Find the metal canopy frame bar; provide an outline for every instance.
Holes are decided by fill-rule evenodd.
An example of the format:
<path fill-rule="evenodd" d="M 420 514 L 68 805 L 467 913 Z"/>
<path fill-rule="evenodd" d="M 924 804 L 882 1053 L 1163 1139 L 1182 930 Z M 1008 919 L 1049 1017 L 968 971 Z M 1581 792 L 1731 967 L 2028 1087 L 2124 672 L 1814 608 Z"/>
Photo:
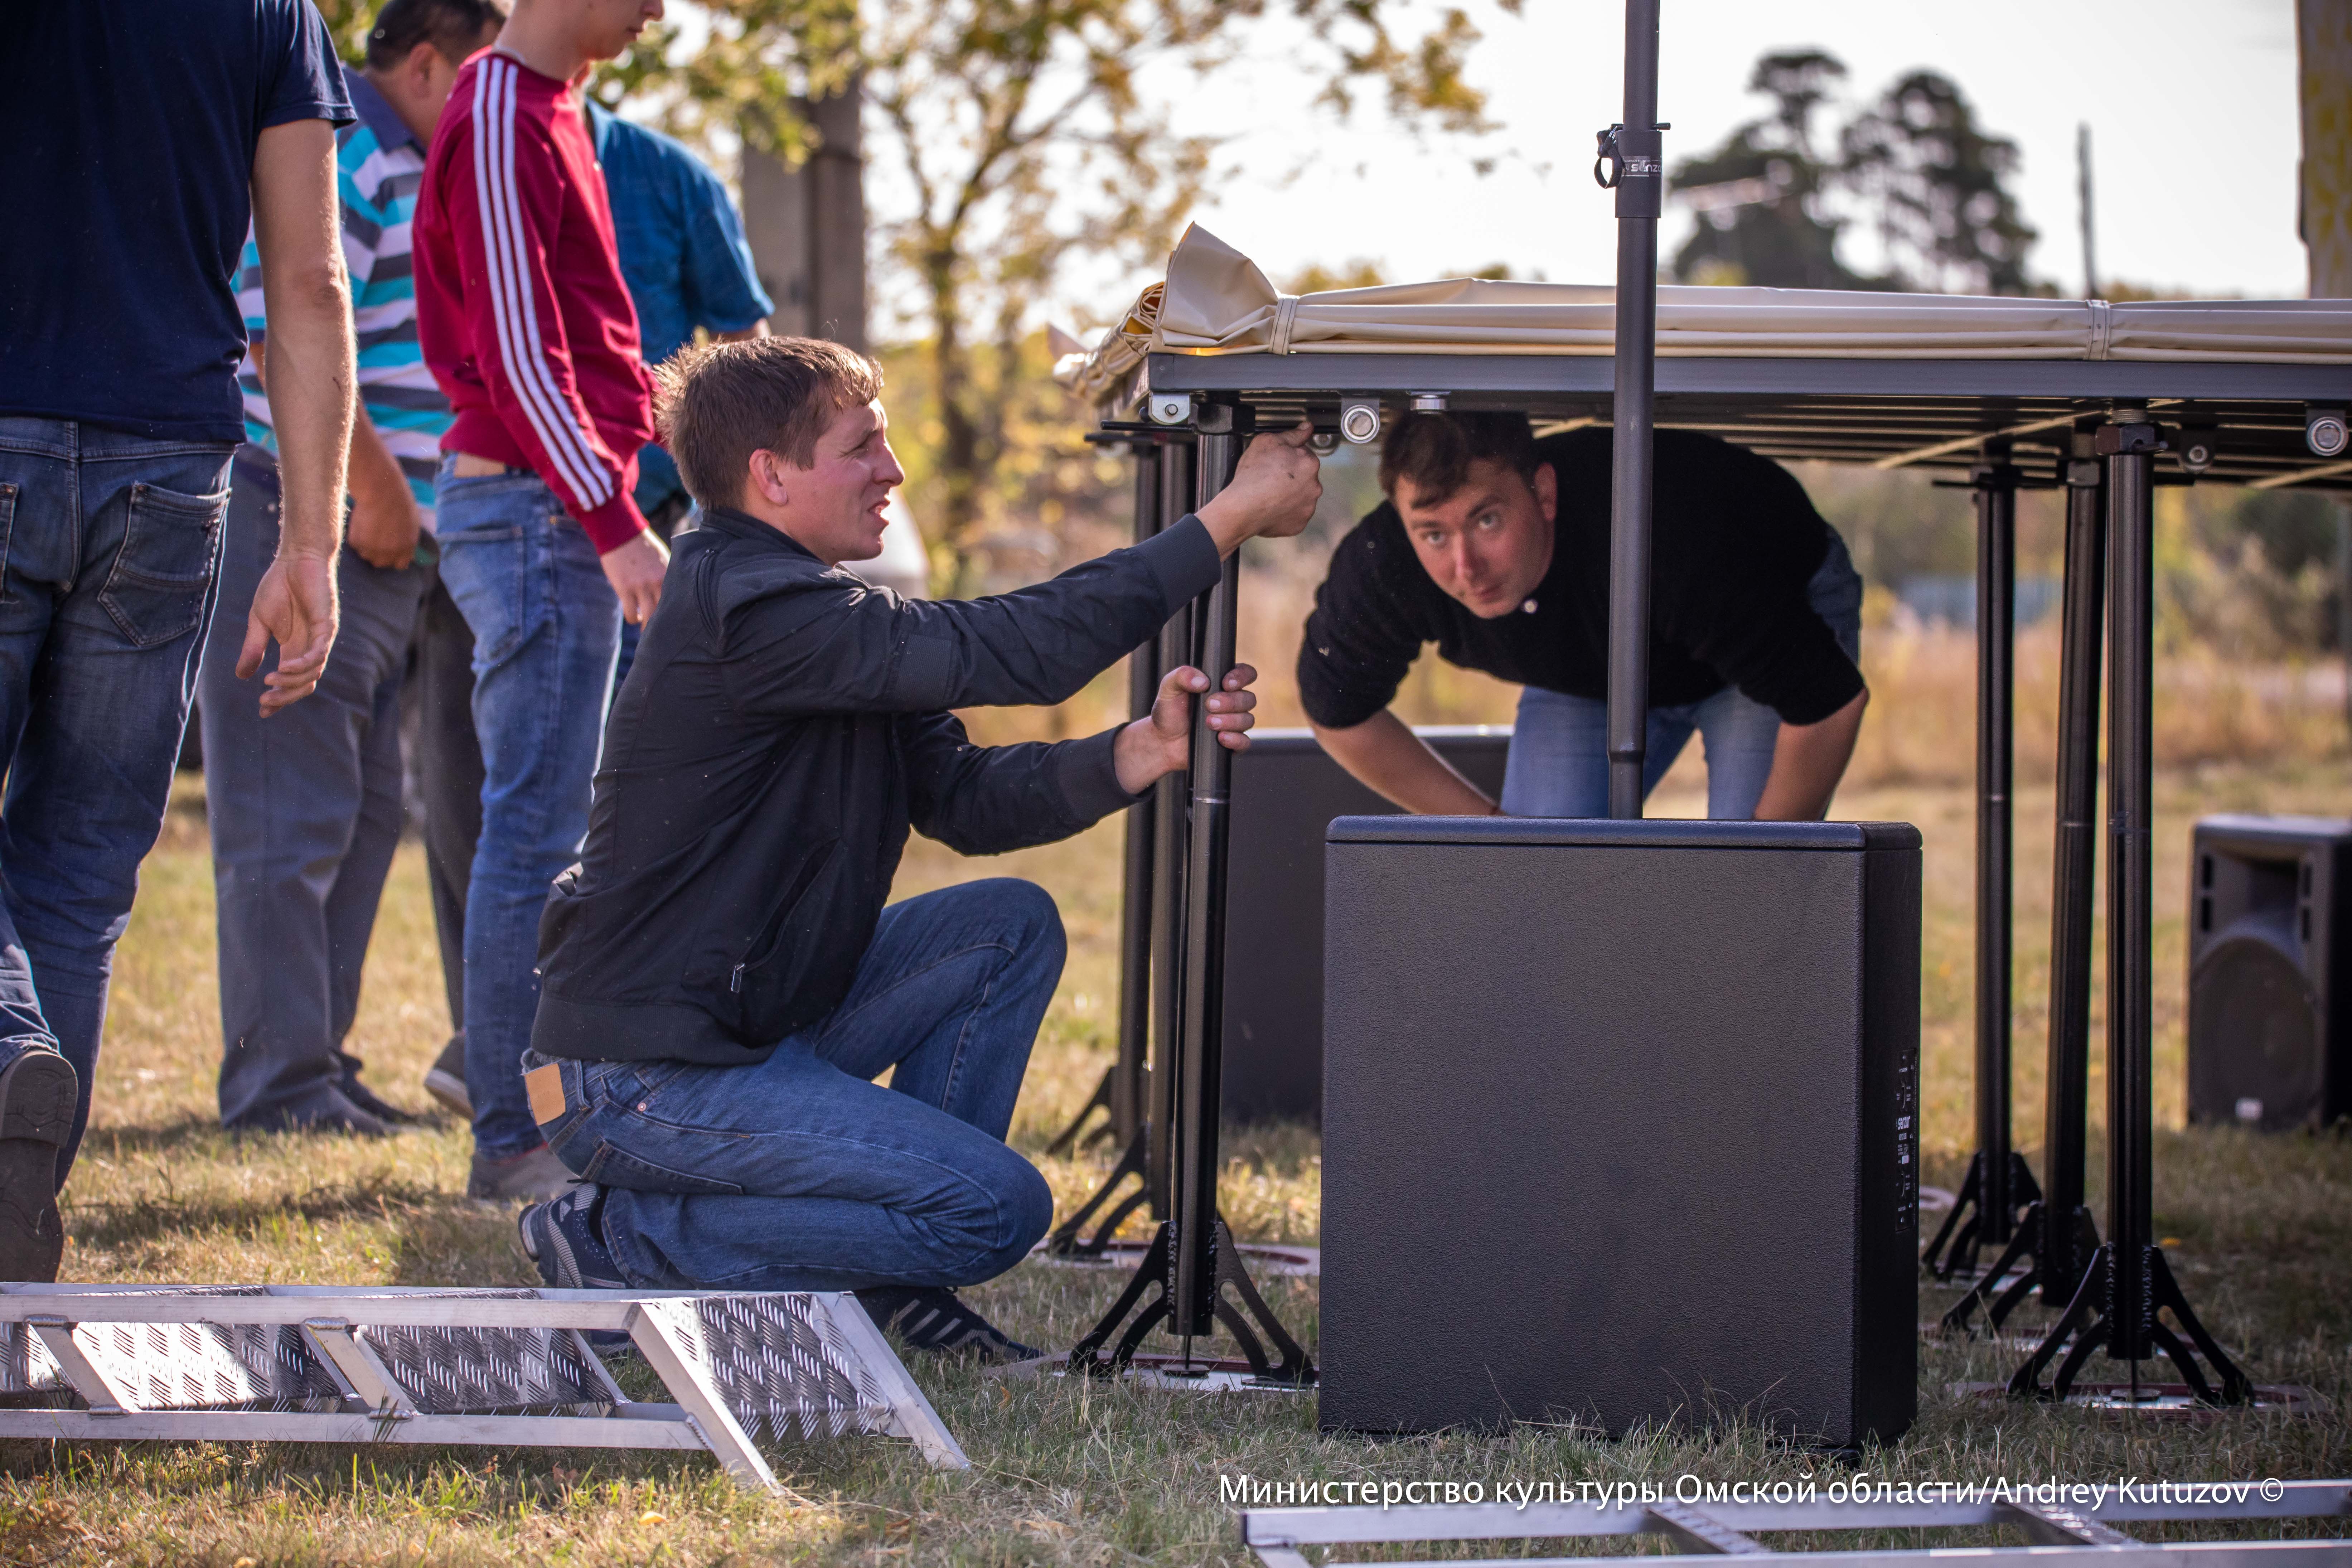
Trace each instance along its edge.
<path fill-rule="evenodd" d="M 2352 366 L 2225 362 L 1949 361 L 1676 356 L 1654 361 L 1654 426 L 1717 434 L 1773 458 L 1968 469 L 1987 440 L 2008 437 L 2022 460 L 2030 451 L 2063 462 L 2076 417 L 2102 416 L 2117 402 L 2144 404 L 2209 437 L 2213 460 L 2200 474 L 2210 481 L 2352 489 L 2352 465 L 2317 462 L 2304 441 L 2307 408 L 2352 402 Z M 1154 391 L 1237 399 L 1283 424 L 1305 416 L 1333 426 L 1341 398 L 1371 398 L 1402 406 L 1416 393 L 1444 388 L 1451 407 L 1518 409 L 1549 422 L 1598 421 L 1610 416 L 1617 362 L 1608 355 L 1330 353 L 1199 355 L 1162 353 L 1148 356 L 1147 377 Z"/>
<path fill-rule="evenodd" d="M 2352 366 L 2227 362 L 2160 362 L 2001 359 L 1932 360 L 1666 355 L 1655 359 L 1656 391 L 1661 396 L 1799 397 L 1958 400 L 2021 406 L 2036 399 L 2091 400 L 2165 398 L 2271 402 L 2338 401 L 2352 388 Z M 1154 392 L 1228 395 L 1289 394 L 1407 397 L 1416 389 L 1441 387 L 1454 395 L 1493 395 L 1522 398 L 1569 395 L 1603 401 L 1613 389 L 1613 356 L 1565 354 L 1322 353 L 1203 355 L 1161 352 L 1149 354 L 1147 374 Z"/>
<path fill-rule="evenodd" d="M 2352 1563 L 2352 1540 L 2276 1540 L 2151 1543 L 2137 1541 L 2115 1527 L 2145 1522 L 2255 1521 L 2352 1517 L 2352 1481 L 2316 1480 L 2279 1483 L 2279 1495 L 2269 1499 L 2250 1484 L 2242 1500 L 2118 1494 L 2091 1510 L 2033 1500 L 1708 1502 L 1481 1504 L 1430 1507 L 1331 1507 L 1245 1510 L 1240 1520 L 1242 1540 L 1267 1568 L 1309 1568 L 1306 1547 L 1664 1536 L 1685 1550 L 1644 1563 L 1698 1563 L 1724 1555 L 1767 1556 L 1782 1564 L 1818 1563 L 1828 1568 L 1962 1559 L 2067 1561 L 2086 1551 L 2114 1568 L 2220 1568 L 2242 1563 Z M 1753 1537 L 1782 1531 L 1872 1531 L 2002 1526 L 2021 1529 L 2034 1544 L 2027 1547 L 1775 1552 Z M 1445 1568 L 1555 1568 L 1592 1563 L 1592 1554 L 1467 1560 L 1448 1556 Z M 1388 1568 L 1434 1568 L 1415 1563 Z"/>
<path fill-rule="evenodd" d="M 782 1489 L 753 1442 L 753 1432 L 875 1430 L 908 1438 L 936 1466 L 965 1469 L 967 1458 L 853 1294 L 523 1289 L 487 1292 L 408 1288 L 0 1284 L 0 1386 L 17 1400 L 78 1398 L 81 1407 L 19 1403 L 0 1410 L 0 1436 L 78 1440 L 257 1441 L 545 1447 L 708 1452 L 746 1489 Z M 623 1394 L 583 1334 L 624 1333 L 663 1382 L 667 1402 L 635 1402 Z"/>

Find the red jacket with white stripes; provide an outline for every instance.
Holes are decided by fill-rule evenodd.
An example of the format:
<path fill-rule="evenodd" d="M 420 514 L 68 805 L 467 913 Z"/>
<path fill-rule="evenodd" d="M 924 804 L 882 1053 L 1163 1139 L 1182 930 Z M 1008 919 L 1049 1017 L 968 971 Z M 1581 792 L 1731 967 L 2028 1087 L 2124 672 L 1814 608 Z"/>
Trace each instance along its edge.
<path fill-rule="evenodd" d="M 433 140 L 414 221 L 415 288 L 421 351 L 456 414 L 441 447 L 532 469 L 552 488 L 602 553 L 627 542 L 646 526 L 631 498 L 638 450 L 653 435 L 649 380 L 639 359 L 639 325 L 621 272 L 606 187 L 578 100 L 566 85 L 488 49 L 462 67 Z"/>

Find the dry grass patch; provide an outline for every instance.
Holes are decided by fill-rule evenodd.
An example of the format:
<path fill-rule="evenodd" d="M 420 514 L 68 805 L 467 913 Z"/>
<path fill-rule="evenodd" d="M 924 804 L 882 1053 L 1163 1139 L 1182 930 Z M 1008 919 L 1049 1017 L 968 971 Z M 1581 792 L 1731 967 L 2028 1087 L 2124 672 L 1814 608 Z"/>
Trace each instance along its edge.
<path fill-rule="evenodd" d="M 1318 1435 L 1311 1397 L 1174 1398 L 1056 1379 L 1003 1384 L 965 1367 L 920 1363 L 913 1370 L 975 1463 L 968 1475 L 934 1473 L 900 1443 L 788 1444 L 771 1454 L 792 1492 L 781 1500 L 743 1496 L 706 1460 L 668 1456 L 217 1446 L 0 1444 L 0 1563 L 738 1563 L 1072 1564 L 1243 1563 L 1220 1478 L 1654 1481 L 1687 1472 L 1724 1481 L 1820 1475 L 1822 1460 L 1749 1426 L 1647 1433 L 1616 1443 L 1559 1426 L 1383 1442 Z M 93 1131 L 68 1196 L 68 1278 L 446 1284 L 530 1281 L 509 1217 L 463 1202 L 467 1134 L 447 1124 L 375 1144 L 332 1137 L 227 1138 L 213 1123 L 217 1049 L 210 873 L 194 801 L 184 798 L 147 874 L 123 951 Z M 2158 1087 L 2158 1215 L 2180 1273 L 2209 1321 L 2261 1378 L 2305 1382 L 2347 1408 L 2352 1381 L 2352 1142 L 2179 1131 L 2186 827 L 2212 809 L 2341 810 L 2341 770 L 2315 764 L 2169 773 L 2159 784 Z M 2045 1476 L 2195 1479 L 2337 1475 L 2352 1470 L 2347 1421 L 2230 1415 L 2200 1426 L 2167 1426 L 1957 1399 L 1948 1384 L 2006 1376 L 2013 1352 L 1929 1344 L 1923 1360 L 1921 1422 L 1898 1446 L 1859 1461 L 1875 1474 L 1916 1479 Z M 1013 1138 L 1033 1157 L 1095 1087 L 1114 1043 L 1117 826 L 1045 849 L 976 863 L 918 842 L 899 879 L 902 895 L 977 875 L 1028 875 L 1055 890 L 1071 935 L 1071 962 L 1039 1041 Z M 1840 815 L 1911 819 L 1926 831 L 1926 1137 L 1930 1181 L 1955 1182 L 1969 1142 L 1971 803 L 1948 785 L 1850 791 Z M 418 852 L 404 845 L 387 895 L 354 1044 L 379 1091 L 421 1106 L 417 1079 L 447 1033 Z M 1227 1138 L 1226 1209 L 1244 1237 L 1312 1243 L 1319 1231 L 1320 1168 L 1311 1131 L 1272 1127 Z M 2019 805 L 2019 1142 L 2038 1147 L 2048 911 L 2049 796 L 2028 789 Z M 1055 1347 L 1072 1343 L 1108 1304 L 1118 1276 L 1028 1264 L 974 1295 L 1013 1334 Z M 1044 1166 L 1066 1205 L 1088 1193 L 1110 1158 L 1100 1149 Z M 1313 1281 L 1263 1281 L 1284 1320 L 1312 1341 Z M 1696 811 L 1687 775 L 1669 782 L 1665 809 Z"/>

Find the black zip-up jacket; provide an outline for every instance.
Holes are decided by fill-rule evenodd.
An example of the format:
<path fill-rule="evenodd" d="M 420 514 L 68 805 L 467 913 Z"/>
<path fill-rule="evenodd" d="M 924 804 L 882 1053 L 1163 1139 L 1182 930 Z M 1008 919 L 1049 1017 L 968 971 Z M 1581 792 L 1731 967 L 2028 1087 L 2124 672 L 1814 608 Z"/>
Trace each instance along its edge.
<path fill-rule="evenodd" d="M 784 1037 L 827 1016 L 844 997 L 875 931 L 910 826 L 964 853 L 994 853 L 1065 838 L 1135 800 L 1116 781 L 1111 731 L 1080 741 L 982 748 L 972 743 L 949 708 L 1059 702 L 1149 637 L 1219 576 L 1218 553 L 1204 526 L 1189 517 L 1151 539 L 1017 593 L 970 601 L 906 601 L 821 563 L 791 538 L 746 515 L 719 509 L 681 540 L 607 728 L 583 858 L 555 882 L 540 927 L 542 988 L 531 1044 L 542 1056 L 583 1059 L 678 1059 L 721 1066 L 761 1061 Z"/>

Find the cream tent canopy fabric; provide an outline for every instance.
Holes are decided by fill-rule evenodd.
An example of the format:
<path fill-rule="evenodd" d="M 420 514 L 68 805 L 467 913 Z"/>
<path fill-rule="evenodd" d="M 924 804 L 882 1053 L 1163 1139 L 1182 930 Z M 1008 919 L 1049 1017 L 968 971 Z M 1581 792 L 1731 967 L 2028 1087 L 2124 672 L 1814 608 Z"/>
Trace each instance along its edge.
<path fill-rule="evenodd" d="M 2195 361 L 2352 364 L 2352 300 L 2094 301 L 1752 288 L 1659 287 L 1656 352 L 1663 356 L 1910 359 Z M 1612 353 L 1613 287 L 1461 279 L 1290 296 L 1280 294 L 1250 259 L 1196 225 L 1189 228 L 1171 258 L 1166 281 L 1146 289 L 1119 323 L 1067 377 L 1076 391 L 1097 402 L 1115 396 L 1147 353 L 1397 353 L 1607 355 Z"/>

